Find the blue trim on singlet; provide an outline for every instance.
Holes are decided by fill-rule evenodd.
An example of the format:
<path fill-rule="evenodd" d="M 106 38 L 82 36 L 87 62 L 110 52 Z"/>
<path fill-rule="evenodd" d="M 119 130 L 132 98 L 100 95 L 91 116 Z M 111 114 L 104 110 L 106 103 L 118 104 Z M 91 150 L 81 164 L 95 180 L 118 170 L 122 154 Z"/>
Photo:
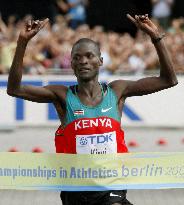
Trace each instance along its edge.
<path fill-rule="evenodd" d="M 67 92 L 66 105 L 67 110 L 66 114 L 65 125 L 66 125 L 74 121 L 75 120 L 82 118 L 88 118 L 107 117 L 112 118 L 120 122 L 121 120 L 119 113 L 118 106 L 118 100 L 116 95 L 112 89 L 108 86 L 107 87 L 107 91 L 105 96 L 104 96 L 102 101 L 97 105 L 93 107 L 91 106 L 84 105 L 80 100 L 75 94 L 73 94 L 72 90 L 69 88 Z M 75 115 L 76 111 L 84 112 L 84 114 L 81 114 Z"/>

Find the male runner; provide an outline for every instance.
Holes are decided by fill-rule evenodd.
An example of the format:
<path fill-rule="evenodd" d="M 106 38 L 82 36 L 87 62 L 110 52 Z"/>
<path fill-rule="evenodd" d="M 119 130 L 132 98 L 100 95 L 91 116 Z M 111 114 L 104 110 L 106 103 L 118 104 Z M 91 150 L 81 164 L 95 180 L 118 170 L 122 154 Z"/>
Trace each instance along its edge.
<path fill-rule="evenodd" d="M 171 60 L 163 41 L 163 36 L 159 33 L 158 29 L 146 15 L 137 16 L 133 17 L 129 15 L 127 16 L 136 26 L 149 35 L 157 52 L 160 63 L 160 75 L 157 77 L 148 77 L 136 81 L 120 80 L 114 81 L 107 85 L 98 83 L 99 67 L 103 64 L 103 60 L 100 54 L 100 50 L 97 43 L 89 39 L 84 38 L 75 43 L 72 49 L 71 56 L 72 56 L 71 65 L 77 79 L 78 85 L 74 85 L 69 88 L 62 85 L 50 85 L 42 87 L 38 87 L 27 85 L 21 85 L 22 71 L 22 63 L 25 51 L 28 43 L 47 23 L 48 19 L 29 22 L 25 28 L 20 33 L 15 54 L 10 71 L 9 75 L 7 92 L 9 95 L 40 103 L 46 103 L 51 102 L 54 104 L 62 124 L 56 133 L 56 151 L 66 153 L 94 154 L 117 153 L 127 152 L 127 148 L 124 142 L 124 137 L 120 122 L 121 115 L 124 103 L 127 97 L 144 95 L 156 92 L 174 86 L 178 83 Z M 86 192 L 61 192 L 61 198 L 64 205 L 128 205 L 132 204 L 126 198 L 126 190 L 120 191 Z M 104 143 L 98 143 L 98 141 L 103 134 L 110 136 L 111 141 Z"/>

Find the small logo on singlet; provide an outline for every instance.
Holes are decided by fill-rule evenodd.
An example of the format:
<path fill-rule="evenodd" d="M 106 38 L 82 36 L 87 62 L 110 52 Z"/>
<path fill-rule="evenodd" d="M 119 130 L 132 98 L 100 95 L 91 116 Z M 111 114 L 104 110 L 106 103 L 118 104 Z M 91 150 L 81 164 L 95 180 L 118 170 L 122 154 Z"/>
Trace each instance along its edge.
<path fill-rule="evenodd" d="M 104 109 L 102 108 L 101 112 L 107 112 L 113 108 L 111 106 L 110 108 Z"/>
<path fill-rule="evenodd" d="M 74 112 L 74 116 L 83 115 L 84 115 L 84 110 L 82 109 L 78 109 L 80 110 L 74 110 L 73 114 Z"/>
<path fill-rule="evenodd" d="M 87 145 L 88 142 L 86 138 L 84 137 L 83 136 L 80 140 L 80 145 Z"/>
<path fill-rule="evenodd" d="M 110 196 L 117 197 L 123 197 L 121 196 L 116 194 L 110 193 Z"/>

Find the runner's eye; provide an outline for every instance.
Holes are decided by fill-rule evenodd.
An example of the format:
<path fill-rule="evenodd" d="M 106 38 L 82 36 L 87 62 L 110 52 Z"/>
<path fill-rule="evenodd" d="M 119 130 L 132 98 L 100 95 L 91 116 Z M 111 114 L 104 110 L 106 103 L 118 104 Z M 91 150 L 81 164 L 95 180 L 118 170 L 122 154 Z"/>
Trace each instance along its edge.
<path fill-rule="evenodd" d="M 85 56 L 88 56 L 86 57 L 90 59 L 94 57 L 95 56 L 91 53 L 89 53 Z"/>
<path fill-rule="evenodd" d="M 79 60 L 80 58 L 81 57 L 77 55 L 72 58 L 75 60 Z"/>

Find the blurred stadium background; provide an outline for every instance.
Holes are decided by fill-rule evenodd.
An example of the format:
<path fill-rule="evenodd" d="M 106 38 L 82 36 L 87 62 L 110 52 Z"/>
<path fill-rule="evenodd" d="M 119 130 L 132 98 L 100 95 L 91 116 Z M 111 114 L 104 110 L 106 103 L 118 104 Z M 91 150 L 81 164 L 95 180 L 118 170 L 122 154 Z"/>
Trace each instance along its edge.
<path fill-rule="evenodd" d="M 165 41 L 172 57 L 179 80 L 179 84 L 175 87 L 159 93 L 147 96 L 131 98 L 127 100 L 123 113 L 122 126 L 125 130 L 125 136 L 127 144 L 131 152 L 158 151 L 184 151 L 184 97 L 183 93 L 184 71 L 184 1 L 178 0 L 67 0 L 35 0 L 29 1 L 21 0 L 17 1 L 13 0 L 1 1 L 0 0 L 0 90 L 1 94 L 0 107 L 0 151 L 47 152 L 55 152 L 54 143 L 54 133 L 59 124 L 58 118 L 52 105 L 32 103 L 9 97 L 6 93 L 7 77 L 16 46 L 16 41 L 20 30 L 28 19 L 42 19 L 49 16 L 50 24 L 30 42 L 24 59 L 23 70 L 24 74 L 23 82 L 39 86 L 58 83 L 68 85 L 77 82 L 70 67 L 70 52 L 72 44 L 81 37 L 89 37 L 99 42 L 104 60 L 104 64 L 100 72 L 100 80 L 108 82 L 118 78 L 137 79 L 149 75 L 159 75 L 159 66 L 157 57 L 153 46 L 150 42 L 149 38 L 135 28 L 126 18 L 126 12 L 133 15 L 148 13 L 159 27 L 161 31 L 166 33 Z M 184 200 L 184 192 L 182 188 L 178 190 L 129 190 L 128 197 L 135 205 L 182 205 Z M 34 204 L 61 204 L 58 192 L 41 192 L 0 190 L 0 204 L 21 204 L 25 205 Z"/>

